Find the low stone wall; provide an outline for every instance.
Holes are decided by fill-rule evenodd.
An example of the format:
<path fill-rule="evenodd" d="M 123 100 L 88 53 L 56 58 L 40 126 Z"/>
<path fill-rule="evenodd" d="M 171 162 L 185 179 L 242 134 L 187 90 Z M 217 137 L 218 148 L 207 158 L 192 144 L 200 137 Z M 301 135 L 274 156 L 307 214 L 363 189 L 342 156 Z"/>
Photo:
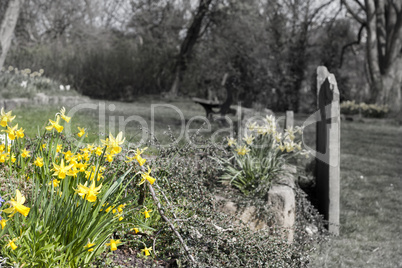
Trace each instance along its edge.
<path fill-rule="evenodd" d="M 296 201 L 294 187 L 295 189 L 295 181 L 294 177 L 291 173 L 295 174 L 295 168 L 289 166 L 290 173 L 282 177 L 277 185 L 273 185 L 268 194 L 268 199 L 267 203 L 272 210 L 273 216 L 277 227 L 282 228 L 286 230 L 286 238 L 290 244 L 292 243 L 294 238 L 294 227 L 296 219 Z M 237 204 L 233 201 L 221 196 L 215 196 L 215 201 L 220 204 L 217 209 L 228 215 L 232 215 L 252 230 L 259 230 L 270 227 L 267 223 L 256 217 L 256 207 L 252 206 L 240 209 L 238 209 Z"/>
<path fill-rule="evenodd" d="M 11 110 L 20 107 L 26 107 L 32 105 L 46 105 L 53 104 L 70 105 L 74 105 L 85 102 L 89 102 L 91 100 L 87 97 L 81 96 L 48 96 L 42 93 L 38 93 L 33 99 L 27 98 L 22 98 L 4 99 L 0 99 L 0 107 L 4 107 L 5 110 Z"/>

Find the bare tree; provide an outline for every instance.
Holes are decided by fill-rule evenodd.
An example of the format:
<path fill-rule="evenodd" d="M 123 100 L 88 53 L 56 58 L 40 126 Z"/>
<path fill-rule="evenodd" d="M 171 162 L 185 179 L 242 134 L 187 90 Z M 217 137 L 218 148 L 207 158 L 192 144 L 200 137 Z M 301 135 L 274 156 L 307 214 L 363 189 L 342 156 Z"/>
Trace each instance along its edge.
<path fill-rule="evenodd" d="M 366 29 L 367 35 L 366 46 L 367 62 L 369 73 L 369 80 L 371 91 L 371 101 L 380 104 L 388 104 L 394 111 L 401 111 L 402 102 L 402 86 L 402 2 L 399 0 L 365 0 L 364 3 L 358 0 L 341 0 L 347 10 L 357 22 Z"/>
<path fill-rule="evenodd" d="M 4 16 L 1 21 L 0 34 L 0 69 L 3 67 L 6 56 L 11 44 L 12 39 L 14 30 L 17 23 L 18 18 L 22 4 L 23 4 L 24 0 L 10 0 L 6 10 Z"/>
<path fill-rule="evenodd" d="M 183 73 L 186 69 L 187 63 L 190 58 L 193 48 L 197 41 L 199 37 L 203 20 L 207 13 L 212 0 L 200 0 L 198 8 L 191 24 L 187 31 L 185 38 L 181 44 L 179 53 L 177 57 L 174 69 L 174 80 L 169 93 L 170 96 L 177 96 L 182 78 Z"/>

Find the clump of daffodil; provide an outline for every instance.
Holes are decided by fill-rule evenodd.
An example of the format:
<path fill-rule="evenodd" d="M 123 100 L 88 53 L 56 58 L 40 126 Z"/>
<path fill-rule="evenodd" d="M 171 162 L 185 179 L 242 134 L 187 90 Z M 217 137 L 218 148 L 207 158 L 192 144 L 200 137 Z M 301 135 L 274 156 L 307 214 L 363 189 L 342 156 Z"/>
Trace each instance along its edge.
<path fill-rule="evenodd" d="M 146 181 L 147 181 L 152 185 L 155 181 L 156 179 L 150 176 L 151 170 L 148 165 L 148 172 L 145 172 L 141 174 L 142 179 L 141 180 L 139 184 L 137 185 L 140 185 L 144 183 Z"/>
<path fill-rule="evenodd" d="M 13 116 L 11 115 L 12 111 L 6 112 L 5 112 L 3 107 L 2 106 L 0 113 L 0 124 L 2 127 L 6 127 L 10 121 L 11 123 L 15 118 L 16 117 L 15 115 Z"/>
<path fill-rule="evenodd" d="M 3 212 L 8 213 L 10 213 L 9 217 L 15 216 L 13 215 L 18 212 L 24 216 L 27 217 L 28 214 L 30 210 L 31 209 L 23 205 L 25 202 L 25 198 L 17 188 L 16 192 L 16 196 L 14 200 L 13 198 L 8 202 L 11 206 L 12 207 L 3 210 Z"/>
<path fill-rule="evenodd" d="M 111 251 L 113 251 L 117 250 L 117 246 L 122 243 L 120 240 L 117 240 L 111 239 L 109 243 L 106 243 L 106 246 L 110 246 Z"/>

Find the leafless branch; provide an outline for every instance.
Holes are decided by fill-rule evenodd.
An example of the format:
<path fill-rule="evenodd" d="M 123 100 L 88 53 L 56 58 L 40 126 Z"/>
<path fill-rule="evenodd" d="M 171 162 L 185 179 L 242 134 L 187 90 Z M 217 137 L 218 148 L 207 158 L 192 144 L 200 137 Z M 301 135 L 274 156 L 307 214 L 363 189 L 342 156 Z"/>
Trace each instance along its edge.
<path fill-rule="evenodd" d="M 355 41 L 349 43 L 343 46 L 342 49 L 340 57 L 340 61 L 339 68 L 341 68 L 343 63 L 343 57 L 346 50 L 349 47 L 356 44 L 360 44 L 361 39 L 363 30 L 366 26 L 366 24 L 364 23 L 362 24 L 361 25 L 358 34 L 358 39 Z"/>

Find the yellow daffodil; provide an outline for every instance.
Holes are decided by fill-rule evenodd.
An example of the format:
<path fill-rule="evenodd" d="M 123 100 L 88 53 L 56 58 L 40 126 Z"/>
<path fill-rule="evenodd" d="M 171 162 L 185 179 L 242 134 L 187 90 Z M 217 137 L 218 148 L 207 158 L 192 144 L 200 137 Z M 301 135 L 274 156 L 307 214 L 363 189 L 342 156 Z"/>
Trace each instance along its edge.
<path fill-rule="evenodd" d="M 15 163 L 16 159 L 15 155 L 13 154 L 11 154 L 11 162 L 14 163 Z"/>
<path fill-rule="evenodd" d="M 134 228 L 130 229 L 130 231 L 134 231 L 134 233 L 138 233 L 139 232 L 139 228 Z"/>
<path fill-rule="evenodd" d="M 7 130 L 2 130 L 2 132 L 6 132 L 8 134 L 8 138 L 11 140 L 14 140 L 16 138 L 17 134 L 17 132 L 18 124 L 14 125 L 16 126 L 9 128 L 11 127 L 7 126 Z"/>
<path fill-rule="evenodd" d="M 20 129 L 16 131 L 16 134 L 17 138 L 24 138 L 24 131 L 21 127 Z"/>
<path fill-rule="evenodd" d="M 83 137 L 81 136 L 85 135 L 85 129 L 83 128 L 78 127 L 79 132 L 78 135 L 77 133 L 78 137 Z"/>
<path fill-rule="evenodd" d="M 144 253 L 145 256 L 149 256 L 151 254 L 149 252 L 153 250 L 151 249 L 153 248 L 149 247 L 150 248 L 146 247 L 143 249 L 140 250 Z"/>
<path fill-rule="evenodd" d="M 55 171 L 56 172 L 52 175 L 55 176 L 59 177 L 57 178 L 63 179 L 67 176 L 66 175 L 70 176 L 74 176 L 74 174 L 71 169 L 71 168 L 75 165 L 71 164 L 67 166 L 64 165 L 64 161 L 62 158 L 60 165 L 58 165 L 55 163 L 53 163 L 53 171 Z"/>
<path fill-rule="evenodd" d="M 249 137 L 247 133 L 245 133 L 243 140 L 249 145 L 251 145 L 254 139 L 254 138 L 251 134 Z"/>
<path fill-rule="evenodd" d="M 96 244 L 95 243 L 91 243 L 89 242 L 83 247 L 85 248 L 89 248 L 88 251 L 89 252 L 91 252 L 95 249 L 90 247 L 92 247 Z"/>
<path fill-rule="evenodd" d="M 49 120 L 50 125 L 46 127 L 45 126 L 46 130 L 51 131 L 53 128 L 57 130 L 56 131 L 60 133 L 61 131 L 62 133 L 63 127 L 64 126 L 59 125 L 60 116 L 58 114 L 56 117 L 56 121 L 54 121 L 50 119 Z"/>
<path fill-rule="evenodd" d="M 122 212 L 124 208 L 127 204 L 122 204 L 117 207 L 119 208 L 117 208 L 119 213 L 121 213 Z"/>
<path fill-rule="evenodd" d="M 285 130 L 286 133 L 285 136 L 291 140 L 292 142 L 295 138 L 295 130 L 294 132 L 293 127 L 291 127 Z"/>
<path fill-rule="evenodd" d="M 13 250 L 17 249 L 17 247 L 14 242 L 18 239 L 16 238 L 12 239 L 14 240 L 9 240 L 9 243 L 5 246 L 10 247 L 11 247 L 12 251 Z"/>
<path fill-rule="evenodd" d="M 44 165 L 43 160 L 43 158 L 41 157 L 37 157 L 34 162 L 34 166 L 35 165 L 39 167 L 42 167 Z"/>
<path fill-rule="evenodd" d="M 46 149 L 47 144 L 45 143 L 46 144 L 42 144 L 42 149 Z"/>
<path fill-rule="evenodd" d="M 144 173 L 141 174 L 142 178 L 139 184 L 137 185 L 139 185 L 143 184 L 146 180 L 152 185 L 155 181 L 156 179 L 150 176 L 151 169 L 150 169 L 148 165 L 148 172 Z"/>
<path fill-rule="evenodd" d="M 105 160 L 111 163 L 112 161 L 113 163 L 113 160 L 114 154 L 110 153 L 111 154 L 105 154 L 105 156 L 103 156 L 107 159 Z"/>
<path fill-rule="evenodd" d="M 285 147 L 281 142 L 280 145 L 277 147 L 279 151 L 280 149 L 282 153 L 285 149 Z"/>
<path fill-rule="evenodd" d="M 7 161 L 9 154 L 7 153 L 1 153 L 0 156 L 0 163 L 5 163 Z"/>
<path fill-rule="evenodd" d="M 279 142 L 277 143 L 281 142 L 282 138 L 282 133 L 276 133 L 275 138 L 276 142 Z"/>
<path fill-rule="evenodd" d="M 10 208 L 3 210 L 3 212 L 8 213 L 12 213 L 8 216 L 11 217 L 17 212 L 18 212 L 25 216 L 25 218 L 28 214 L 30 210 L 31 209 L 23 205 L 25 202 L 25 198 L 18 189 L 17 191 L 16 189 L 16 198 L 14 199 L 12 198 L 9 202 L 11 206 Z"/>
<path fill-rule="evenodd" d="M 24 148 L 21 154 L 21 155 L 23 158 L 30 157 L 30 151 L 28 151 Z"/>
<path fill-rule="evenodd" d="M 69 122 L 71 118 L 72 117 L 68 117 L 65 115 L 65 111 L 66 111 L 64 107 L 62 107 L 60 111 L 60 115 L 62 119 L 68 123 L 69 123 Z"/>
<path fill-rule="evenodd" d="M 57 144 L 56 149 L 56 151 L 57 153 L 61 152 L 62 148 L 62 144 Z"/>
<path fill-rule="evenodd" d="M 7 220 L 3 219 L 0 221 L 0 224 L 2 228 L 3 230 L 6 225 Z"/>
<path fill-rule="evenodd" d="M 238 154 L 239 155 L 245 155 L 251 150 L 249 149 L 244 145 L 245 146 L 238 146 L 235 150 Z"/>
<path fill-rule="evenodd" d="M 10 122 L 16 117 L 15 115 L 13 116 L 11 115 L 12 111 L 10 111 L 6 113 L 4 110 L 4 108 L 1 108 L 0 116 L 1 120 L 0 118 L 0 124 L 2 127 L 6 127 L 9 121 Z"/>
<path fill-rule="evenodd" d="M 248 129 L 252 132 L 252 131 L 256 130 L 257 126 L 258 127 L 256 122 L 254 122 L 248 125 Z"/>
<path fill-rule="evenodd" d="M 93 181 L 90 187 L 87 187 L 87 183 L 86 181 L 84 185 L 80 184 L 78 185 L 78 189 L 75 189 L 75 190 L 82 198 L 86 197 L 86 200 L 90 202 L 95 202 L 98 194 L 100 193 L 100 189 L 102 188 L 102 184 L 97 187 L 95 187 L 95 181 Z"/>
<path fill-rule="evenodd" d="M 115 154 L 116 154 L 120 153 L 122 149 L 120 146 L 121 145 L 124 143 L 125 139 L 124 137 L 123 139 L 123 133 L 121 132 L 120 131 L 116 137 L 114 137 L 110 132 L 109 137 L 109 138 L 105 140 L 101 140 L 102 144 L 106 146 L 107 146 L 107 151 L 108 153 L 112 152 Z"/>
<path fill-rule="evenodd" d="M 301 151 L 302 150 L 301 143 L 301 142 L 298 143 L 294 146 L 298 149 L 297 150 Z"/>
<path fill-rule="evenodd" d="M 121 215 L 118 220 L 121 221 L 124 219 Z"/>
<path fill-rule="evenodd" d="M 226 144 L 230 147 L 236 144 L 236 140 L 234 138 L 230 137 L 231 138 L 227 137 L 227 140 L 228 144 Z"/>
<path fill-rule="evenodd" d="M 53 179 L 52 181 L 48 183 L 48 185 L 52 185 L 52 183 L 54 188 L 55 188 L 59 186 L 60 181 L 56 179 Z"/>
<path fill-rule="evenodd" d="M 292 152 L 295 148 L 295 143 L 292 141 L 288 142 L 285 142 L 284 145 L 287 152 Z"/>
<path fill-rule="evenodd" d="M 145 218 L 149 218 L 150 217 L 149 213 L 153 211 L 151 210 L 145 210 L 145 211 L 140 213 L 144 214 Z"/>
<path fill-rule="evenodd" d="M 110 246 L 111 250 L 112 251 L 113 251 L 117 250 L 117 246 L 122 243 L 120 240 L 116 240 L 112 239 L 111 238 L 110 243 L 107 243 L 106 246 Z"/>

